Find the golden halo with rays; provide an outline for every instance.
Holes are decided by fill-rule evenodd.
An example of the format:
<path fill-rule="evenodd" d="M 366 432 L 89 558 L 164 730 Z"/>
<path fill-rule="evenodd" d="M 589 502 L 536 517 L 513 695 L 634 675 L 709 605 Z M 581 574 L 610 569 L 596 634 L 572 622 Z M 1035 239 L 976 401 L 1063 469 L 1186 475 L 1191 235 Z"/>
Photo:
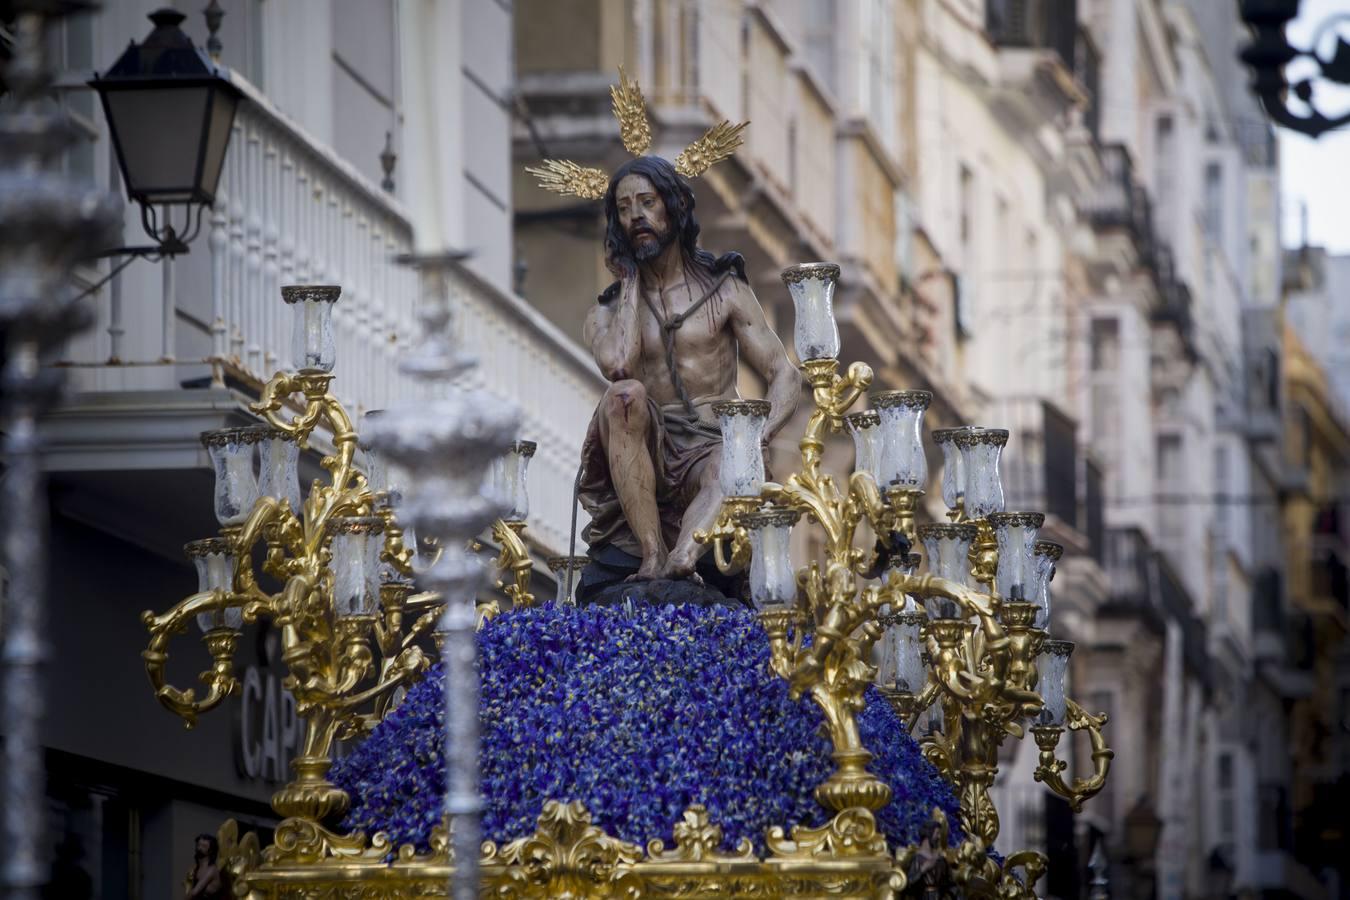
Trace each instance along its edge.
<path fill-rule="evenodd" d="M 593 200 L 603 199 L 610 177 L 603 169 L 583 166 L 570 160 L 545 159 L 538 167 L 526 167 L 525 171 L 537 178 L 542 188 L 559 194 Z M 723 119 L 677 155 L 673 164 L 678 174 L 691 179 L 700 175 L 713 165 L 728 158 L 744 141 L 743 132 L 749 122 L 733 124 Z M 612 109 L 620 127 L 620 136 L 626 150 L 635 157 L 643 156 L 650 146 L 652 134 L 646 111 L 645 99 L 637 82 L 629 79 L 620 66 L 619 84 L 611 86 Z"/>

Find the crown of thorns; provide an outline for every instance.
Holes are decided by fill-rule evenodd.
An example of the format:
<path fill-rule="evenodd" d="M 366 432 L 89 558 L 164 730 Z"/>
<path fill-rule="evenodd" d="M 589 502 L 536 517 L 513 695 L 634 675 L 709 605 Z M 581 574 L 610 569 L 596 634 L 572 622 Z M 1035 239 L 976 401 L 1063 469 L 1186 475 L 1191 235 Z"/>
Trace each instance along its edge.
<path fill-rule="evenodd" d="M 611 177 L 601 168 L 585 167 L 573 161 L 545 159 L 539 167 L 527 167 L 526 171 L 536 177 L 543 188 L 556 193 L 594 200 L 604 198 Z M 704 135 L 684 149 L 674 160 L 674 168 L 682 176 L 693 179 L 714 165 L 726 159 L 743 143 L 743 131 L 749 122 L 734 124 L 724 120 L 708 129 Z M 620 136 L 627 151 L 635 157 L 643 156 L 650 146 L 652 135 L 646 112 L 645 100 L 637 83 L 627 78 L 620 66 L 619 84 L 611 86 L 612 108 L 620 127 Z"/>

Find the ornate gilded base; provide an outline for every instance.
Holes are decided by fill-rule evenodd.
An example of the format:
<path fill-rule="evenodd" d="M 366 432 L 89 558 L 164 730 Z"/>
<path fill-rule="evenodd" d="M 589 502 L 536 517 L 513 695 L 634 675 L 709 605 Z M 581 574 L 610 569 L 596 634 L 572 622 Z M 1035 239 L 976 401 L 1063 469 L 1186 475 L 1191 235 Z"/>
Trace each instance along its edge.
<path fill-rule="evenodd" d="M 701 805 L 690 806 L 673 829 L 674 847 L 655 839 L 643 847 L 611 837 L 595 825 L 582 803 L 546 802 L 534 834 L 500 845 L 485 841 L 480 860 L 481 897 L 529 900 L 579 900 L 583 898 L 775 898 L 786 897 L 879 900 L 896 897 L 904 890 L 919 847 L 904 847 L 891 854 L 869 810 L 848 809 L 818 828 L 768 829 L 768 858 L 758 858 L 747 840 L 730 852 L 721 849 L 723 833 Z M 235 896 L 249 900 L 376 900 L 447 897 L 453 867 L 446 828 L 433 831 L 430 852 L 418 853 L 410 846 L 392 847 L 383 835 L 338 835 L 307 821 L 290 819 L 278 826 L 275 845 L 261 851 L 253 833 L 240 840 L 232 819 L 219 829 L 220 863 L 235 886 Z M 942 849 L 953 884 L 967 900 L 1033 900 L 1035 884 L 1045 872 L 1045 858 L 1035 853 L 1016 853 L 999 866 L 976 840 Z M 945 819 L 936 818 L 940 833 L 945 833 Z"/>
<path fill-rule="evenodd" d="M 675 844 L 669 849 L 658 839 L 643 848 L 611 837 L 592 824 L 590 815 L 581 803 L 545 803 L 535 834 L 500 846 L 486 841 L 480 863 L 483 897 L 561 900 L 568 898 L 739 898 L 824 897 L 859 900 L 890 897 L 905 886 L 904 874 L 891 857 L 870 813 L 860 808 L 846 811 L 818 829 L 797 828 L 789 838 L 776 828 L 769 836 L 770 857 L 761 861 L 746 842 L 731 852 L 719 850 L 723 834 L 701 805 L 691 806 L 674 828 Z M 452 866 L 443 829 L 434 836 L 432 852 L 417 855 L 409 845 L 395 851 L 378 835 L 368 842 L 362 835 L 338 836 L 309 824 L 287 820 L 277 830 L 277 844 L 260 853 L 255 841 L 236 841 L 237 828 L 231 820 L 221 830 L 221 863 L 234 878 L 237 896 L 255 900 L 374 900 L 446 897 Z"/>

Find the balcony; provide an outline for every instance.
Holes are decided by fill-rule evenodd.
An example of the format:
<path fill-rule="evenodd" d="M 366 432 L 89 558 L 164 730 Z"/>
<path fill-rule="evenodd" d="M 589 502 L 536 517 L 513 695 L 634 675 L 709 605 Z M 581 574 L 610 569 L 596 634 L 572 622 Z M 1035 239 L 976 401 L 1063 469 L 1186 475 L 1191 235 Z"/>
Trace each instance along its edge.
<path fill-rule="evenodd" d="M 1151 204 L 1147 192 L 1135 179 L 1132 160 L 1127 148 L 1121 144 L 1107 144 L 1100 148 L 1103 176 L 1096 191 L 1082 201 L 1080 209 L 1094 228 L 1100 231 L 1120 230 L 1126 232 L 1135 244 L 1138 257 L 1143 261 L 1151 260 L 1154 237 L 1153 233 Z"/>
<path fill-rule="evenodd" d="M 1141 531 L 1134 528 L 1106 529 L 1104 533 L 1102 562 L 1110 587 L 1108 610 L 1120 613 L 1141 614 L 1153 624 L 1160 627 L 1162 622 L 1161 611 L 1151 586 L 1150 567 L 1154 552 Z"/>
<path fill-rule="evenodd" d="M 1154 323 L 1170 324 L 1176 328 L 1188 351 L 1193 354 L 1195 347 L 1195 332 L 1193 314 L 1193 304 L 1190 289 L 1179 277 L 1176 271 L 1175 260 L 1170 247 L 1160 244 L 1154 248 L 1152 272 L 1158 295 L 1158 303 L 1151 318 Z"/>
<path fill-rule="evenodd" d="M 1088 83 L 1097 77 L 1089 54 L 1079 58 L 1079 34 L 1076 0 L 985 0 L 985 29 L 992 43 L 999 48 L 1000 91 L 995 100 L 998 112 L 1013 118 L 1020 125 L 1034 129 L 1060 119 L 1076 107 L 1086 107 L 1090 98 Z"/>
<path fill-rule="evenodd" d="M 992 41 L 1001 48 L 1050 50 L 1058 54 L 1060 63 L 1069 70 L 1073 70 L 1077 37 L 1077 0 L 987 0 L 985 7 L 985 27 Z"/>
<path fill-rule="evenodd" d="M 138 262 L 111 292 L 111 302 L 97 303 L 97 327 L 70 343 L 63 358 L 76 393 L 47 423 L 50 470 L 92 477 L 93 467 L 113 465 L 151 477 L 161 471 L 206 469 L 196 432 L 249 418 L 244 409 L 266 379 L 290 364 L 290 318 L 278 288 L 287 283 L 340 283 L 344 292 L 333 314 L 338 361 L 334 391 L 354 415 L 418 395 L 419 386 L 397 370 L 400 357 L 419 332 L 417 276 L 394 260 L 412 248 L 413 224 L 400 204 L 275 109 L 257 89 L 235 75 L 248 100 L 240 105 L 210 226 L 189 255 L 154 267 Z M 531 469 L 532 527 L 534 538 L 550 552 L 565 549 L 570 524 L 571 492 L 585 427 L 602 391 L 601 378 L 581 351 L 527 304 L 461 268 L 454 287 L 457 338 L 481 360 L 466 382 L 522 407 L 521 435 L 540 444 Z M 121 299 L 135 297 L 136 312 Z"/>

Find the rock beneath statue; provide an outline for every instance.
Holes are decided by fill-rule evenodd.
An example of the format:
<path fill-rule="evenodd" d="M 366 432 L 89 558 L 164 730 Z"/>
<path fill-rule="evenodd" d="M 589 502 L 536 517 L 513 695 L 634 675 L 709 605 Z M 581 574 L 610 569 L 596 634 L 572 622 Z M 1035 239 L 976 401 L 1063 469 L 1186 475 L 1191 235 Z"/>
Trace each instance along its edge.
<path fill-rule="evenodd" d="M 584 603 L 588 605 L 610 606 L 623 604 L 676 605 L 692 604 L 705 607 L 716 605 L 743 609 L 741 601 L 726 597 L 721 591 L 689 579 L 655 579 L 646 581 L 624 582 L 610 585 L 597 591 Z"/>
<path fill-rule="evenodd" d="M 628 581 L 629 576 L 637 573 L 641 560 L 611 545 L 589 551 L 590 561 L 582 571 L 576 592 L 577 604 L 612 606 L 626 603 L 658 605 L 673 604 L 718 605 L 736 608 L 750 608 L 745 596 L 745 576 L 725 576 L 717 570 L 710 553 L 701 558 L 696 570 L 703 583 L 690 579 L 660 579 L 640 581 Z"/>

